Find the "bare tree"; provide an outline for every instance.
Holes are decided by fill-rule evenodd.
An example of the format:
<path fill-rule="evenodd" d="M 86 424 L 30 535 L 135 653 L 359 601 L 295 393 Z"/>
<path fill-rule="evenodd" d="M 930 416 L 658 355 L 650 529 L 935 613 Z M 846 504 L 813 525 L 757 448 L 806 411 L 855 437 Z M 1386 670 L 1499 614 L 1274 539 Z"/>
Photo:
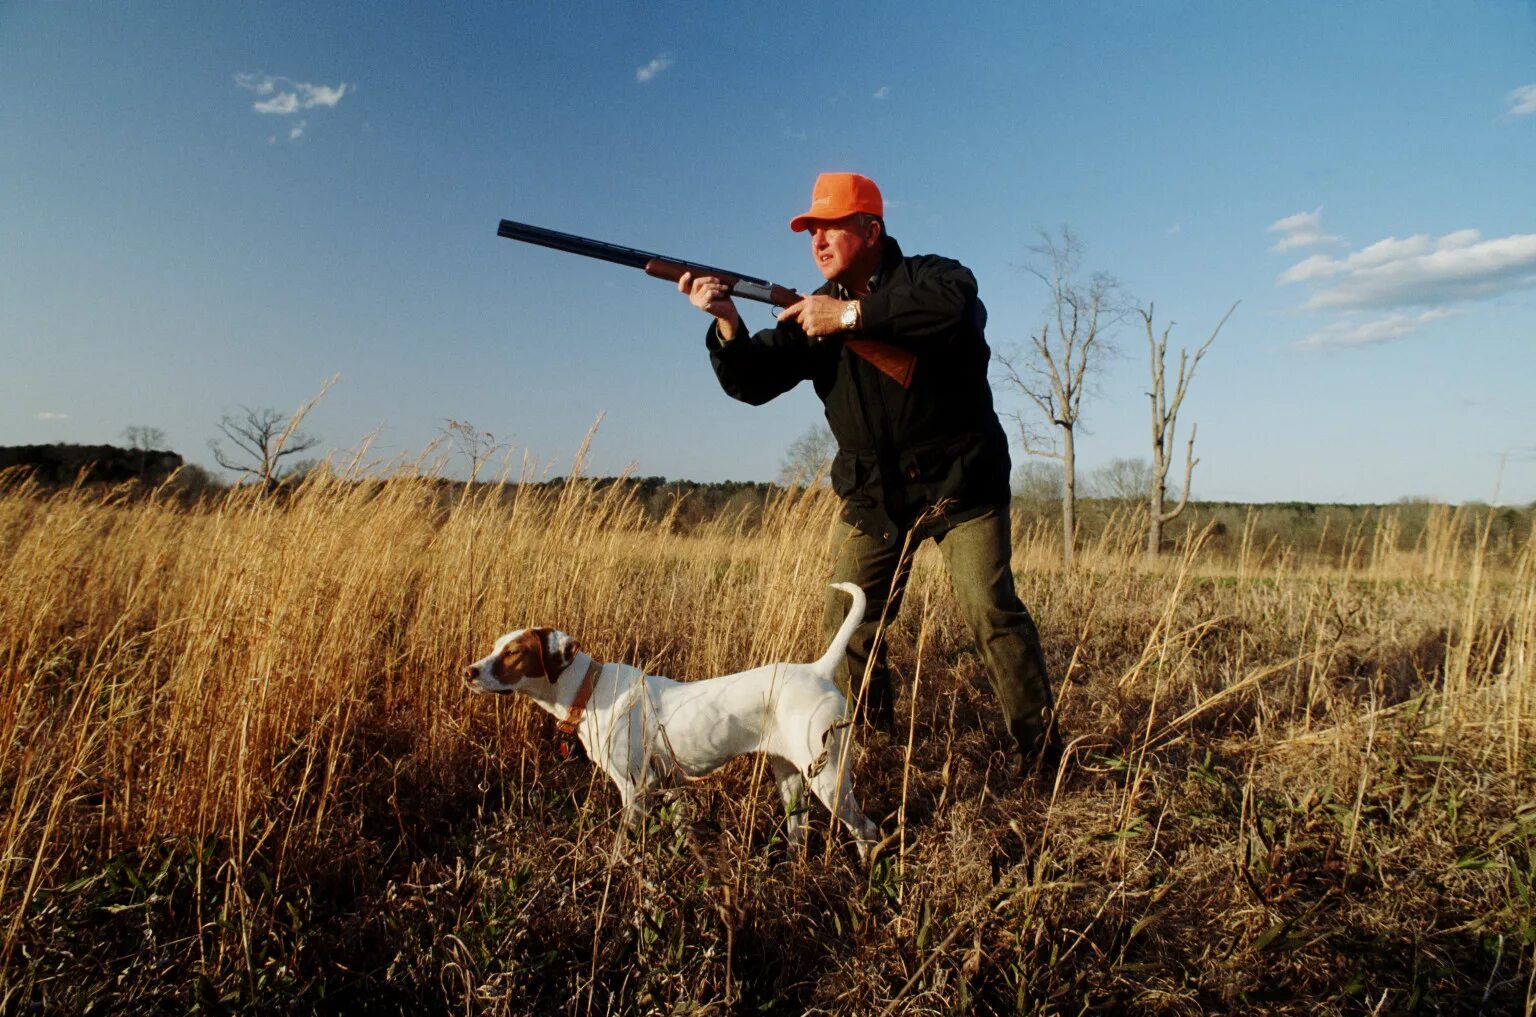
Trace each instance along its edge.
<path fill-rule="evenodd" d="M 242 406 L 243 416 L 224 415 L 219 426 L 221 431 L 236 448 L 227 454 L 218 439 L 210 440 L 209 446 L 218 464 L 222 467 L 256 479 L 269 490 L 276 486 L 277 479 L 282 471 L 281 460 L 308 450 L 319 444 L 321 439 L 298 429 L 298 424 L 305 412 L 312 406 L 313 401 L 291 417 L 269 408 L 252 409 Z"/>
<path fill-rule="evenodd" d="M 141 425 L 130 425 L 121 432 L 123 438 L 131 449 L 146 452 L 163 449 L 168 446 L 168 439 L 166 433 L 158 428 Z"/>
<path fill-rule="evenodd" d="M 1122 316 L 1117 282 L 1105 273 L 1094 273 L 1085 283 L 1079 279 L 1082 244 L 1065 226 L 1054 236 L 1042 230 L 1039 243 L 1030 249 L 1037 261 L 1027 269 L 1048 287 L 1047 320 L 1019 355 L 999 358 L 1009 382 L 1043 413 L 1052 428 L 1059 430 L 1059 438 L 1043 445 L 1040 436 L 1017 414 L 1021 443 L 1025 454 L 1060 460 L 1062 473 L 1063 560 L 1066 567 L 1072 567 L 1075 540 L 1076 458 L 1075 440 L 1086 383 L 1104 355 L 1112 351 L 1106 333 Z"/>
<path fill-rule="evenodd" d="M 830 429 L 824 424 L 817 424 L 810 427 L 788 447 L 780 468 L 779 483 L 784 486 L 802 486 L 811 484 L 827 470 L 837 451 L 837 443 Z"/>
<path fill-rule="evenodd" d="M 480 431 L 470 423 L 449 418 L 440 430 L 457 452 L 470 461 L 469 483 L 473 484 L 477 479 L 482 468 L 497 452 L 507 448 L 507 444 L 497 442 L 492 432 Z"/>
<path fill-rule="evenodd" d="M 1137 312 L 1143 321 L 1147 335 L 1152 388 L 1150 392 L 1153 457 L 1149 504 L 1148 557 L 1156 557 L 1161 551 L 1163 526 L 1182 513 L 1188 503 L 1193 469 L 1198 462 L 1193 456 L 1197 425 L 1191 425 L 1187 444 L 1184 480 L 1178 503 L 1172 510 L 1164 510 L 1164 503 L 1168 496 L 1166 479 L 1171 463 L 1171 449 L 1176 430 L 1176 418 L 1198 364 L 1236 307 L 1235 302 L 1191 359 L 1184 348 L 1180 347 L 1178 370 L 1171 398 L 1168 393 L 1165 374 L 1167 341 L 1174 323 L 1170 321 L 1163 330 L 1160 338 L 1154 334 L 1152 303 Z"/>
<path fill-rule="evenodd" d="M 1011 483 L 1013 496 L 1019 500 L 1034 505 L 1060 501 L 1062 490 L 1061 469 L 1045 461 L 1030 459 L 1019 464 L 1015 467 Z"/>
<path fill-rule="evenodd" d="M 1146 498 L 1153 481 L 1154 467 L 1148 460 L 1140 458 L 1117 458 L 1096 469 L 1090 474 L 1086 486 L 1090 496 L 1123 502 L 1138 502 Z"/>

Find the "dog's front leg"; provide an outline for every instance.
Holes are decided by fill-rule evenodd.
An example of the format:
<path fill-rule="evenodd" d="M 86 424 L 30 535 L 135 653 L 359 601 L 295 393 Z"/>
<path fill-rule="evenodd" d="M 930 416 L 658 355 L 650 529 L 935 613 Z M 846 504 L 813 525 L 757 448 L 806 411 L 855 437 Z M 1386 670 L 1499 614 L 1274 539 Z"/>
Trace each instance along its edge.
<path fill-rule="evenodd" d="M 621 799 L 621 823 L 626 832 L 631 836 L 639 834 L 643 829 L 645 813 L 643 790 L 628 781 L 619 784 Z"/>
<path fill-rule="evenodd" d="M 649 805 L 649 796 L 654 786 L 654 775 L 641 745 L 631 742 L 623 755 L 608 772 L 621 794 L 621 820 L 629 835 L 642 834 Z"/>
<path fill-rule="evenodd" d="M 880 842 L 879 829 L 863 813 L 852 786 L 851 777 L 847 770 L 848 761 L 846 754 L 848 743 L 844 732 L 833 732 L 828 739 L 829 757 L 827 763 L 809 778 L 810 787 L 832 814 L 843 823 L 853 837 L 861 862 L 868 863 L 872 851 Z"/>
<path fill-rule="evenodd" d="M 798 768 L 786 760 L 774 757 L 771 761 L 775 779 L 786 813 L 786 842 L 791 856 L 801 855 L 807 842 L 808 828 L 806 817 L 805 781 Z"/>

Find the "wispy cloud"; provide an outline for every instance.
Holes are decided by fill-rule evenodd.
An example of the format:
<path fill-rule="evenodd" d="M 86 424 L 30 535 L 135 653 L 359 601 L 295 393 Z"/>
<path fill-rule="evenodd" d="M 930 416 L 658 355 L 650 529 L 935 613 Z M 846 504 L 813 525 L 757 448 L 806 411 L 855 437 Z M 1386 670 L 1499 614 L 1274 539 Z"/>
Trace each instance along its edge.
<path fill-rule="evenodd" d="M 264 114 L 289 115 L 299 111 L 317 108 L 334 108 L 352 88 L 350 84 L 343 82 L 334 87 L 294 81 L 286 77 L 261 74 L 241 73 L 235 75 L 236 86 L 254 93 L 258 97 L 252 107 L 256 112 Z"/>
<path fill-rule="evenodd" d="M 674 60 L 669 54 L 663 53 L 655 57 L 646 64 L 638 68 L 635 73 L 636 82 L 647 83 L 673 66 Z"/>
<path fill-rule="evenodd" d="M 1511 91 L 1506 97 L 1509 107 L 1507 111 L 1509 115 L 1520 116 L 1536 114 L 1536 82 L 1522 86 Z"/>
<path fill-rule="evenodd" d="M 234 76 L 238 87 L 253 93 L 256 97 L 251 109 L 262 115 L 288 116 L 302 111 L 333 109 L 355 88 L 345 81 L 336 86 L 318 85 L 306 82 L 297 82 L 285 77 L 262 74 L 240 73 Z M 308 119 L 300 119 L 286 130 L 286 141 L 296 142 L 304 136 L 309 124 Z M 268 137 L 268 144 L 277 144 L 283 135 L 275 133 Z"/>
<path fill-rule="evenodd" d="M 68 420 L 70 416 L 66 413 L 46 411 L 42 411 L 35 414 L 35 419 L 41 421 L 47 421 L 52 422 Z"/>
<path fill-rule="evenodd" d="M 882 86 L 873 93 L 873 98 L 877 100 L 882 100 L 888 97 L 891 90 L 889 86 Z"/>
<path fill-rule="evenodd" d="M 1536 288 L 1536 234 L 1517 234 L 1485 240 L 1477 229 L 1462 229 L 1436 236 L 1424 232 L 1403 238 L 1391 236 L 1342 255 L 1314 253 L 1291 265 L 1277 277 L 1277 286 L 1303 284 L 1309 295 L 1297 310 L 1330 314 L 1332 318 L 1296 346 L 1309 349 L 1366 346 L 1396 341 L 1429 323 L 1451 316 L 1454 306 L 1493 299 L 1503 294 Z M 1268 232 L 1282 234 L 1282 241 L 1270 249 L 1275 253 L 1317 242 L 1338 242 L 1321 230 L 1320 211 L 1289 216 L 1270 225 Z"/>
<path fill-rule="evenodd" d="M 1300 212 L 1276 221 L 1268 227 L 1267 232 L 1281 234 L 1281 238 L 1269 249 L 1274 253 L 1281 253 L 1299 248 L 1327 245 L 1338 245 L 1343 243 L 1343 237 L 1324 233 L 1320 225 L 1321 211 L 1321 207 L 1311 212 Z"/>
<path fill-rule="evenodd" d="M 1484 241 L 1477 230 L 1465 229 L 1434 238 L 1422 233 L 1403 239 L 1389 237 L 1342 258 L 1314 255 L 1292 266 L 1278 278 L 1281 285 L 1306 281 L 1315 287 L 1304 308 L 1310 310 L 1332 310 L 1431 307 L 1452 303 L 1484 300 L 1509 292 L 1536 287 L 1536 234 L 1516 234 Z"/>
<path fill-rule="evenodd" d="M 1417 314 L 1401 312 L 1367 321 L 1345 320 L 1328 325 L 1296 345 L 1301 348 L 1313 349 L 1370 345 L 1394 341 L 1430 322 L 1450 316 L 1453 312 L 1444 308 L 1436 308 Z"/>

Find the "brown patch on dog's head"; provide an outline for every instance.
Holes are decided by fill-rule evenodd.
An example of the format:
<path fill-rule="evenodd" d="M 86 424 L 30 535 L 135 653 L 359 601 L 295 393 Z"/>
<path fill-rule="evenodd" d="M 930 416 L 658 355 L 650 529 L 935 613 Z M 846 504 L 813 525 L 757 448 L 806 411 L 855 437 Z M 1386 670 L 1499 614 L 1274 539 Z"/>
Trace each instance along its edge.
<path fill-rule="evenodd" d="M 526 677 L 548 677 L 542 641 L 534 630 L 525 630 L 515 638 L 508 640 L 492 660 L 492 676 L 499 682 L 510 684 Z"/>
<path fill-rule="evenodd" d="M 569 665 L 581 648 L 578 642 L 564 633 L 547 627 L 536 627 L 529 630 L 527 634 L 534 636 L 538 643 L 544 677 L 553 683 Z"/>

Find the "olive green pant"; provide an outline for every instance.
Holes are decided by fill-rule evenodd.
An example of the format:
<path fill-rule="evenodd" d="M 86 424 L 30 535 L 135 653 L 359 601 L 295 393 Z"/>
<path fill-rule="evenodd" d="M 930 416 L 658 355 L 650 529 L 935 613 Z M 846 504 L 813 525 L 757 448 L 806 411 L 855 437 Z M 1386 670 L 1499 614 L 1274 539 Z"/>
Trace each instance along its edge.
<path fill-rule="evenodd" d="M 876 726 L 890 728 L 895 696 L 887 661 L 884 629 L 898 614 L 909 575 L 912 556 L 922 539 L 933 537 L 941 551 L 959 607 L 984 661 L 1008 731 L 1026 752 L 1045 732 L 1054 705 L 1037 628 L 1016 593 L 1011 570 L 1010 524 L 1007 510 L 999 507 L 981 516 L 953 524 L 941 519 L 914 532 L 908 541 L 891 546 L 840 520 L 833 531 L 833 581 L 852 581 L 864 590 L 868 603 L 862 624 L 856 629 L 835 679 L 854 709 Z M 823 625 L 826 641 L 830 641 L 846 618 L 849 600 L 841 591 L 829 590 L 825 603 Z"/>

